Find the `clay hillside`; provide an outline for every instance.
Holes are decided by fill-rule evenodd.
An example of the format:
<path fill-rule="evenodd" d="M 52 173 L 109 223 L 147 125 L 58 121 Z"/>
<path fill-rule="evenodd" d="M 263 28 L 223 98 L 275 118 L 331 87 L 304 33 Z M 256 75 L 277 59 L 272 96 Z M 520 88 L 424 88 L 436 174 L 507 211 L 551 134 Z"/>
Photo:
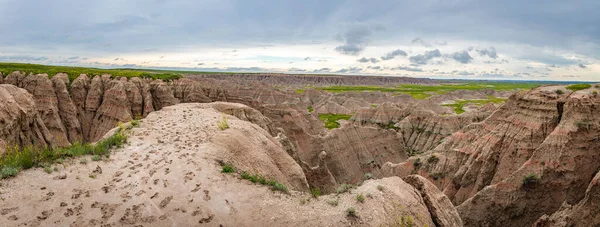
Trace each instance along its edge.
<path fill-rule="evenodd" d="M 34 73 L 17 70 L 0 75 L 0 226 L 438 226 L 600 226 L 600 84 L 561 85 L 483 84 L 408 78 L 319 75 L 251 74 L 201 74 L 165 79 L 98 74 Z"/>

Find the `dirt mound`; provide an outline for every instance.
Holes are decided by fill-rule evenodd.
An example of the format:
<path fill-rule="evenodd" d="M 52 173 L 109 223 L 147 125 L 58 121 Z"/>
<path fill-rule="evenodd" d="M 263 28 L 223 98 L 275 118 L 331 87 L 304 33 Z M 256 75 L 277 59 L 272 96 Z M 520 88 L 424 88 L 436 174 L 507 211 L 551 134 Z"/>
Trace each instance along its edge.
<path fill-rule="evenodd" d="M 257 125 L 227 114 L 229 129 L 221 130 L 217 127 L 217 122 L 222 119 L 223 113 L 217 110 L 229 105 L 230 110 L 240 104 L 215 103 L 211 104 L 181 104 L 164 108 L 148 115 L 139 128 L 132 129 L 127 145 L 116 150 L 108 159 L 91 163 L 69 160 L 63 165 L 54 165 L 59 170 L 49 175 L 40 169 L 26 170 L 14 178 L 2 180 L 0 218 L 5 225 L 51 226 L 56 225 L 87 226 L 91 225 L 148 226 L 196 225 L 223 226 L 370 226 L 411 224 L 418 226 L 452 226 L 445 223 L 460 223 L 453 206 L 445 207 L 446 215 L 436 210 L 448 200 L 436 187 L 419 186 L 419 190 L 397 177 L 366 181 L 362 186 L 338 195 L 328 195 L 312 199 L 310 194 L 294 190 L 307 190 L 307 183 L 301 168 L 285 152 L 279 142 L 264 129 Z M 288 186 L 291 194 L 272 191 L 267 187 L 244 180 L 234 173 L 222 173 L 219 161 L 232 164 L 237 170 L 260 174 Z"/>

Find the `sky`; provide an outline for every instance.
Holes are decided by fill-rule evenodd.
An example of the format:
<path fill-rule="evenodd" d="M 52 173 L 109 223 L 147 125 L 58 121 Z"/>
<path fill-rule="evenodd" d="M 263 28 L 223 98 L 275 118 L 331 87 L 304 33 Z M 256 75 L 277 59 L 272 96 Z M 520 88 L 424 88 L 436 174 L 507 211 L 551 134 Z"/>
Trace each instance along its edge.
<path fill-rule="evenodd" d="M 0 0 L 0 62 L 18 62 L 110 68 L 118 67 L 161 68 L 204 71 L 314 73 L 365 75 L 382 75 L 461 79 L 474 79 L 600 81 L 600 1 L 596 0 L 493 0 L 358 0 L 354 1 L 328 0 L 115 0 L 90 1 L 72 0 Z"/>

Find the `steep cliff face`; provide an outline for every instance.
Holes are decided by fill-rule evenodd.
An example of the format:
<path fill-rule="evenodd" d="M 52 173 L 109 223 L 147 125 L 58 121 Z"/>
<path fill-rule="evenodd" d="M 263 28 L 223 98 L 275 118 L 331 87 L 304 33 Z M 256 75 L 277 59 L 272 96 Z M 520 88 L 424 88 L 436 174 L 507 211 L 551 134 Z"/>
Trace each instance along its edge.
<path fill-rule="evenodd" d="M 12 146 L 16 145 L 23 146 L 30 146 L 30 145 L 43 147 L 48 146 L 55 146 L 53 136 L 46 127 L 40 115 L 35 106 L 34 97 L 25 90 L 12 85 L 0 84 L 0 154 L 4 153 L 7 145 Z"/>
<path fill-rule="evenodd" d="M 144 117 L 154 110 L 179 103 L 179 100 L 175 97 L 170 85 L 164 82 L 135 78 L 113 78 L 109 75 L 97 75 L 92 77 L 82 74 L 70 83 L 67 75 L 59 73 L 50 79 L 47 74 L 31 75 L 26 75 L 20 72 L 14 72 L 4 77 L 2 82 L 14 85 L 25 89 L 32 97 L 35 104 L 34 108 L 39 112 L 39 116 L 45 128 L 52 134 L 48 139 L 53 144 L 64 147 L 76 142 L 92 142 L 97 140 L 120 122 L 125 122 L 138 117 Z M 190 101 L 202 100 L 206 101 L 198 90 L 197 82 L 184 88 L 182 99 Z M 21 141 L 16 145 L 26 145 L 31 144 Z"/>

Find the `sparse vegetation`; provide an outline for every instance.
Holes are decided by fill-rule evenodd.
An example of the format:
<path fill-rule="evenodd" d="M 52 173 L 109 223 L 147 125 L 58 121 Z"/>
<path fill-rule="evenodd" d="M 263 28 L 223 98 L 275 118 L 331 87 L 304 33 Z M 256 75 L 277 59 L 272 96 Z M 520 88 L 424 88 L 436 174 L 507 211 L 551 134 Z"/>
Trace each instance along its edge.
<path fill-rule="evenodd" d="M 338 206 L 339 202 L 339 198 L 334 198 L 336 199 L 328 200 L 327 202 L 328 204 L 335 207 L 336 206 Z"/>
<path fill-rule="evenodd" d="M 523 182 L 522 183 L 523 187 L 528 187 L 532 186 L 536 184 L 541 180 L 539 176 L 538 175 L 534 173 L 531 173 L 529 174 L 523 178 Z"/>
<path fill-rule="evenodd" d="M 51 174 L 53 171 L 51 165 L 47 164 L 44 164 L 43 169 L 44 167 L 44 172 L 49 173 L 47 174 Z"/>
<path fill-rule="evenodd" d="M 560 89 L 556 89 L 558 90 L 555 90 L 555 93 L 559 95 L 565 94 L 564 93 L 564 91 Z"/>
<path fill-rule="evenodd" d="M 74 157 L 85 155 L 105 156 L 109 154 L 111 148 L 120 147 L 126 142 L 127 137 L 124 131 L 132 128 L 131 124 L 125 127 L 122 123 L 115 134 L 103 140 L 99 141 L 94 145 L 88 144 L 74 143 L 69 147 L 51 149 L 49 148 L 41 148 L 30 146 L 21 148 L 17 146 L 8 146 L 6 151 L 0 158 L 0 167 L 2 170 L 2 177 L 4 178 L 14 176 L 19 170 L 31 168 L 35 166 L 40 167 L 44 167 L 44 171 L 48 172 L 53 170 L 51 168 L 45 169 L 46 165 L 50 165 L 53 163 L 63 163 L 65 158 Z M 80 161 L 81 164 L 87 164 L 87 159 L 83 157 Z M 4 170 L 6 170 L 6 174 L 4 174 Z"/>
<path fill-rule="evenodd" d="M 80 161 L 80 164 L 84 164 L 84 165 L 88 163 L 88 160 L 86 158 L 82 158 Z"/>
<path fill-rule="evenodd" d="M 320 188 L 310 188 L 310 191 L 311 195 L 315 198 L 319 198 L 317 197 L 321 196 L 321 192 Z"/>
<path fill-rule="evenodd" d="M 319 114 L 319 118 L 324 122 L 324 127 L 331 130 L 331 129 L 338 128 L 340 127 L 339 120 L 349 120 L 352 116 L 353 115 L 341 114 Z"/>
<path fill-rule="evenodd" d="M 359 202 L 364 203 L 365 199 L 365 196 L 361 193 L 360 193 L 356 195 L 356 200 Z"/>
<path fill-rule="evenodd" d="M 377 185 L 377 188 L 379 191 L 383 191 L 384 189 L 385 188 L 381 185 Z"/>
<path fill-rule="evenodd" d="M 347 209 L 346 212 L 347 216 L 350 217 L 358 217 L 358 215 L 354 207 L 351 207 Z"/>
<path fill-rule="evenodd" d="M 217 124 L 219 129 L 222 130 L 230 129 L 229 128 L 229 126 L 227 118 L 225 114 L 222 114 L 222 116 L 221 120 L 219 120 Z"/>
<path fill-rule="evenodd" d="M 59 73 L 67 73 L 71 82 L 81 74 L 86 74 L 89 76 L 106 74 L 110 74 L 114 77 L 125 77 L 129 78 L 136 77 L 167 80 L 172 80 L 182 78 L 181 74 L 169 71 L 153 70 L 129 69 L 109 69 L 89 68 L 81 67 L 59 66 L 54 66 L 34 64 L 12 63 L 0 63 L 0 73 L 7 75 L 15 71 L 21 71 L 27 73 L 39 74 L 46 73 L 51 77 Z"/>
<path fill-rule="evenodd" d="M 576 123 L 578 129 L 586 130 L 590 130 L 593 125 L 593 123 L 591 121 L 587 120 L 581 120 Z"/>
<path fill-rule="evenodd" d="M 286 186 L 274 180 L 270 180 L 258 174 L 250 174 L 246 172 L 242 172 L 240 175 L 242 179 L 245 179 L 250 181 L 253 183 L 259 183 L 263 185 L 271 186 L 272 191 L 280 191 L 284 193 L 289 193 L 289 192 Z"/>
<path fill-rule="evenodd" d="M 98 155 L 93 155 L 95 156 L 92 156 L 91 160 L 94 161 L 101 161 L 102 160 L 102 156 Z"/>
<path fill-rule="evenodd" d="M 371 173 L 365 173 L 364 176 L 365 180 L 368 180 L 373 178 L 373 174 Z"/>
<path fill-rule="evenodd" d="M 572 91 L 577 91 L 587 89 L 592 87 L 592 85 L 588 84 L 572 84 L 574 85 L 570 85 L 565 88 L 568 89 Z"/>
<path fill-rule="evenodd" d="M 347 192 L 351 189 L 354 188 L 354 185 L 348 184 L 342 184 L 336 189 L 336 193 L 339 194 L 341 194 Z"/>
<path fill-rule="evenodd" d="M 221 172 L 224 173 L 231 173 L 235 172 L 235 170 L 233 166 L 234 165 L 227 163 L 229 164 L 224 164 L 222 167 L 222 168 Z"/>
<path fill-rule="evenodd" d="M 5 166 L 1 169 L 0 174 L 0 179 L 3 179 L 16 176 L 18 173 L 18 168 L 13 167 L 9 166 Z"/>
<path fill-rule="evenodd" d="M 439 159 L 436 155 L 432 155 L 427 159 L 427 163 L 436 163 L 440 160 Z"/>
<path fill-rule="evenodd" d="M 489 103 L 494 103 L 498 104 L 503 103 L 508 99 L 504 98 L 500 98 L 492 96 L 488 96 L 488 98 L 486 99 L 463 100 L 454 100 L 454 103 L 450 104 L 442 104 L 442 106 L 447 106 L 452 108 L 456 114 L 461 114 L 465 112 L 464 107 L 465 105 L 469 104 L 473 104 L 479 106 Z"/>
<path fill-rule="evenodd" d="M 308 106 L 307 109 L 309 113 L 312 113 L 314 111 L 312 106 Z"/>
<path fill-rule="evenodd" d="M 401 220 L 401 227 L 413 227 L 414 225 L 413 221 L 411 216 L 405 216 L 407 217 L 402 217 Z"/>

